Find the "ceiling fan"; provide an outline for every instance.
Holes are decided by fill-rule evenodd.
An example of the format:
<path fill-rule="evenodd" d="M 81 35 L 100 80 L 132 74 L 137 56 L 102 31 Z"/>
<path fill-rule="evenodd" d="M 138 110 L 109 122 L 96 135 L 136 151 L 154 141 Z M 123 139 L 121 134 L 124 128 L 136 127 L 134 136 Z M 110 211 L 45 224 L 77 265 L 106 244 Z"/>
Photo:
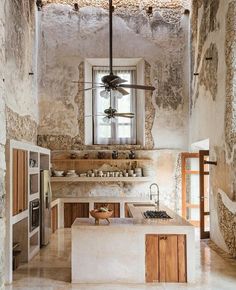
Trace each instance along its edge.
<path fill-rule="evenodd" d="M 105 117 L 108 121 L 114 119 L 112 118 L 118 117 L 133 118 L 135 114 L 131 113 L 118 113 L 117 110 L 112 108 L 111 103 L 111 92 L 117 92 L 121 94 L 121 96 L 129 95 L 129 92 L 125 89 L 137 89 L 153 91 L 155 90 L 155 87 L 151 86 L 131 84 L 124 84 L 128 81 L 118 76 L 113 74 L 113 33 L 112 16 L 114 9 L 112 4 L 112 0 L 109 0 L 109 74 L 102 77 L 101 82 L 102 83 L 84 82 L 72 81 L 75 83 L 79 83 L 83 84 L 88 83 L 92 85 L 91 87 L 82 90 L 82 91 L 95 90 L 101 88 L 105 89 L 100 94 L 105 93 L 109 94 L 110 98 L 110 107 L 104 111 Z"/>

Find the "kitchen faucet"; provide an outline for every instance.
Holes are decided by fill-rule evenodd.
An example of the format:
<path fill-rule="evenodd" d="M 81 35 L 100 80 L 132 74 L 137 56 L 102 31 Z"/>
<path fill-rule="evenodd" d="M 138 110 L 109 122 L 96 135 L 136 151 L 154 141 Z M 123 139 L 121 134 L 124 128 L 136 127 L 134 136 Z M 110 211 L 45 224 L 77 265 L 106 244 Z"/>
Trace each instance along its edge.
<path fill-rule="evenodd" d="M 154 201 L 157 207 L 158 205 L 159 207 L 159 187 L 156 183 L 152 183 L 149 188 L 150 188 L 150 200 L 153 200 L 153 197 L 156 197 L 156 202 L 154 198 Z M 153 194 L 152 191 L 152 187 L 155 186 L 156 188 L 156 194 Z"/>

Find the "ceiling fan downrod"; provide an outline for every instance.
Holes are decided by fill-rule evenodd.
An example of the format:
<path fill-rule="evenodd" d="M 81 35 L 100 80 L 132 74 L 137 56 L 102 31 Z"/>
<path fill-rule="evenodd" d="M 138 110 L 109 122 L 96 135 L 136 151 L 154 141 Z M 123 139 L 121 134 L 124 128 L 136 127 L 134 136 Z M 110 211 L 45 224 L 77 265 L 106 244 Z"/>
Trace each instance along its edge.
<path fill-rule="evenodd" d="M 110 37 L 109 46 L 109 53 L 110 61 L 109 59 L 110 63 L 110 75 L 113 75 L 113 40 L 112 42 L 113 38 L 113 27 L 112 14 L 114 10 L 113 8 L 112 1 L 113 0 L 109 0 L 109 39 Z"/>

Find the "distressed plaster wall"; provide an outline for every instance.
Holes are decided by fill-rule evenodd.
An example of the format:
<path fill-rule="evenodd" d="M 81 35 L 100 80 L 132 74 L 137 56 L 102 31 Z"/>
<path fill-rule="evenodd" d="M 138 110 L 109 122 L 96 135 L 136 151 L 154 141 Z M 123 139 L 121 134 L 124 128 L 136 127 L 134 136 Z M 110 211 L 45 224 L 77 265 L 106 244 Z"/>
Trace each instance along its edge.
<path fill-rule="evenodd" d="M 5 219 L 4 221 L 5 209 L 5 172 L 6 168 L 5 157 L 6 132 L 5 104 L 5 84 L 3 80 L 4 78 L 5 56 L 5 45 L 4 47 L 5 39 L 5 19 L 4 10 L 5 0 L 0 2 L 0 129 L 1 127 L 0 134 L 0 234 L 0 289 L 3 289 L 4 285 L 4 249 L 5 227 Z"/>
<path fill-rule="evenodd" d="M 147 98 L 146 105 L 146 132 L 150 132 L 147 136 L 147 149 L 156 148 L 186 148 L 187 142 L 188 95 L 187 78 L 188 72 L 186 68 L 188 45 L 188 26 L 186 22 L 187 16 L 183 14 L 184 7 L 180 6 L 168 13 L 167 8 L 155 8 L 152 16 L 147 16 L 146 12 L 138 7 L 131 6 L 124 9 L 117 9 L 114 19 L 114 57 L 129 58 L 143 58 L 150 67 L 146 72 L 150 81 L 158 89 Z M 52 4 L 43 6 L 42 15 L 42 36 L 40 50 L 40 71 L 41 75 L 39 89 L 40 122 L 39 129 L 39 141 L 53 138 L 59 140 L 55 146 L 60 147 L 60 139 L 67 142 L 69 149 L 73 149 L 75 139 L 83 146 L 83 129 L 79 126 L 81 118 L 80 104 L 76 99 L 78 88 L 70 80 L 82 80 L 78 67 L 85 58 L 108 58 L 108 15 L 107 10 L 100 7 L 82 7 L 77 13 L 70 5 Z M 172 13 L 177 16 L 171 18 Z M 151 111 L 151 121 L 149 113 Z"/>
<path fill-rule="evenodd" d="M 222 212 L 223 208 L 218 197 L 218 189 L 222 189 L 232 201 L 236 196 L 236 189 L 235 184 L 236 176 L 235 171 L 236 165 L 235 160 L 236 160 L 234 147 L 236 143 L 235 132 L 236 125 L 235 110 L 235 94 L 234 90 L 235 74 L 235 49 L 236 37 L 235 33 L 236 15 L 236 5 L 235 1 L 211 0 L 205 1 L 193 1 L 192 14 L 192 52 L 193 68 L 192 73 L 196 73 L 199 75 L 192 76 L 192 91 L 190 125 L 190 144 L 206 139 L 210 139 L 210 156 L 211 160 L 217 160 L 218 164 L 210 169 L 210 173 L 211 193 L 210 197 L 211 229 L 211 239 L 219 246 L 226 251 L 231 253 L 235 253 L 235 244 L 230 244 L 234 239 L 235 229 L 230 229 L 222 226 Z M 230 216 L 229 212 L 226 216 Z"/>
<path fill-rule="evenodd" d="M 4 248 L 5 228 L 5 195 L 10 193 L 5 191 L 5 175 L 10 172 L 6 172 L 5 151 L 7 151 L 5 147 L 8 139 L 24 140 L 29 142 L 36 143 L 37 137 L 37 129 L 38 115 L 36 81 L 37 74 L 36 65 L 35 25 L 35 13 L 36 9 L 34 0 L 7 0 L 9 1 L 1 0 L 0 3 L 0 129 L 0 222 L 0 289 L 4 289 L 4 258 L 5 252 Z M 33 76 L 28 75 L 33 72 Z"/>
<path fill-rule="evenodd" d="M 189 104 L 188 57 L 189 45 L 188 47 L 189 17 L 184 14 L 184 9 L 190 7 L 181 1 L 153 1 L 153 15 L 149 16 L 146 13 L 147 2 L 143 1 L 138 2 L 134 1 L 113 1 L 116 6 L 113 25 L 114 33 L 114 58 L 142 58 L 145 62 L 145 83 L 154 85 L 158 89 L 152 94 L 148 91 L 145 96 L 145 146 L 112 146 L 113 149 L 126 150 L 134 147 L 141 156 L 145 155 L 145 150 L 154 150 L 149 157 L 155 159 L 158 176 L 153 180 L 159 183 L 163 194 L 163 199 L 174 209 L 178 208 L 173 201 L 176 189 L 175 171 L 179 150 L 186 150 L 188 142 L 188 108 Z M 108 58 L 108 20 L 107 1 L 79 1 L 80 10 L 76 12 L 71 5 L 53 4 L 45 5 L 42 10 L 41 25 L 40 61 L 39 104 L 39 115 L 38 144 L 53 150 L 89 150 L 112 149 L 103 146 L 84 146 L 84 112 L 83 107 L 84 97 L 83 92 L 77 92 L 83 87 L 72 84 L 72 80 L 84 81 L 83 65 L 85 58 Z M 84 186 L 65 186 L 61 189 L 54 187 L 54 194 L 77 195 L 101 194 L 101 186 L 88 184 Z M 122 184 L 114 187 L 106 185 L 106 192 L 118 194 L 122 191 L 129 195 L 147 194 L 149 184 L 127 185 Z M 169 169 L 170 181 L 165 184 L 161 181 L 166 179 L 166 170 L 161 170 L 163 166 Z M 159 153 L 154 151 L 160 149 Z"/>
<path fill-rule="evenodd" d="M 35 29 L 36 25 L 35 20 L 35 0 L 29 0 L 23 1 L 17 0 L 5 1 L 5 14 L 7 18 L 5 30 L 6 30 L 5 37 L 5 57 L 6 61 L 5 72 L 6 100 L 7 138 L 11 139 L 24 140 L 31 142 L 36 143 L 38 117 L 37 86 L 36 82 L 37 78 L 37 61 L 35 35 Z"/>

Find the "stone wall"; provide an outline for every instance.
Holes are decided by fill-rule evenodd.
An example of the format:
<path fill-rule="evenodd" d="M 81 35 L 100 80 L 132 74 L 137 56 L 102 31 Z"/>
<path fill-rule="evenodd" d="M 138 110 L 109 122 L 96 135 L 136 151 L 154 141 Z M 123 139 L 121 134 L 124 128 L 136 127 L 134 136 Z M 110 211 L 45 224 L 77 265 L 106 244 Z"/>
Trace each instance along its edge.
<path fill-rule="evenodd" d="M 0 3 L 0 129 L 0 221 L 0 289 L 4 289 L 4 254 L 5 220 L 5 198 L 7 193 L 5 191 L 5 176 L 6 172 L 5 151 L 5 146 L 8 139 L 24 140 L 32 143 L 36 143 L 37 137 L 37 127 L 38 117 L 37 96 L 36 83 L 37 75 L 36 64 L 35 25 L 35 0 L 7 0 L 9 1 L 1 0 Z"/>
<path fill-rule="evenodd" d="M 108 58 L 108 20 L 107 1 L 79 1 L 80 10 L 76 12 L 71 5 L 53 4 L 45 5 L 42 10 L 41 25 L 40 63 L 39 102 L 40 117 L 38 133 L 38 145 L 55 150 L 107 150 L 112 149 L 125 150 L 134 149 L 139 153 L 150 149 L 149 156 L 158 162 L 156 169 L 159 175 L 153 180 L 159 184 L 163 193 L 162 197 L 172 209 L 179 207 L 174 201 L 177 193 L 175 174 L 179 151 L 187 149 L 188 131 L 189 82 L 188 77 L 188 50 L 189 16 L 183 12 L 188 6 L 181 1 L 153 1 L 153 15 L 146 14 L 147 1 L 140 1 L 137 6 L 137 1 L 113 1 L 116 6 L 113 23 L 114 37 L 114 58 L 142 58 L 145 63 L 145 84 L 157 87 L 155 93 L 145 92 L 145 146 L 102 146 L 85 146 L 84 125 L 84 93 L 80 91 L 83 86 L 73 84 L 71 80 L 84 81 L 83 63 L 88 58 Z M 57 195 L 89 196 L 91 192 L 95 194 L 118 194 L 123 191 L 127 195 L 147 194 L 150 184 L 131 184 L 106 185 L 106 193 L 97 185 L 88 184 L 77 186 L 70 185 L 59 188 L 55 185 L 52 190 Z M 167 175 L 170 177 L 170 182 L 163 183 Z"/>
<path fill-rule="evenodd" d="M 5 226 L 5 222 L 4 218 L 5 212 L 5 172 L 6 168 L 5 159 L 5 153 L 6 133 L 6 129 L 5 106 L 5 85 L 4 81 L 5 75 L 4 77 L 5 59 L 5 21 L 4 8 L 5 0 L 0 2 L 0 129 L 1 127 L 0 136 L 0 234 L 0 289 L 3 289 L 4 279 L 4 248 Z"/>
<path fill-rule="evenodd" d="M 37 134 L 35 130 L 35 122 L 38 122 L 37 80 L 37 65 L 35 23 L 35 0 L 29 0 L 21 1 L 19 0 L 11 0 L 5 2 L 5 11 L 7 19 L 5 28 L 6 32 L 5 37 L 5 56 L 6 60 L 5 75 L 7 118 L 7 122 L 9 130 L 9 137 L 20 140 L 35 141 Z M 29 134 L 36 135 L 32 138 L 27 136 L 28 132 L 27 131 L 29 127 L 33 131 Z"/>
<path fill-rule="evenodd" d="M 146 61 L 145 82 L 153 85 L 157 88 L 155 92 L 146 96 L 146 117 L 145 121 L 146 133 L 146 149 L 158 148 L 179 149 L 187 149 L 188 115 L 188 69 L 187 65 L 188 51 L 188 17 L 183 13 L 183 9 L 175 8 L 165 11 L 157 5 L 152 15 L 148 16 L 145 11 L 131 5 L 125 10 L 116 10 L 114 18 L 114 58 L 142 58 Z M 77 91 L 82 88 L 70 82 L 74 80 L 83 81 L 83 73 L 79 67 L 86 58 L 108 58 L 108 17 L 107 10 L 99 7 L 83 7 L 76 13 L 71 5 L 52 4 L 43 6 L 42 15 L 40 57 L 40 68 L 39 99 L 40 113 L 39 136 L 39 143 L 52 149 L 77 149 L 84 145 L 83 114 L 82 106 L 83 94 Z M 178 17 L 171 21 L 171 13 L 175 13 Z M 53 145 L 54 140 L 58 141 Z"/>
<path fill-rule="evenodd" d="M 235 15 L 235 1 L 212 0 L 202 1 L 193 1 L 192 14 L 192 58 L 193 62 L 192 73 L 192 93 L 191 106 L 190 129 L 190 144 L 206 139 L 210 139 L 210 160 L 217 160 L 217 166 L 211 166 L 210 172 L 211 192 L 211 230 L 211 239 L 220 247 L 226 251 L 232 253 L 235 251 L 235 244 L 229 244 L 232 242 L 222 230 L 222 212 L 223 208 L 218 197 L 218 189 L 222 189 L 232 201 L 236 196 L 236 190 L 235 183 L 236 177 L 235 172 L 236 165 L 235 160 L 236 160 L 234 147 L 236 142 L 235 134 L 236 130 L 235 103 L 236 102 L 234 89 L 235 53 L 235 42 L 236 44 L 235 26 L 236 20 Z"/>

